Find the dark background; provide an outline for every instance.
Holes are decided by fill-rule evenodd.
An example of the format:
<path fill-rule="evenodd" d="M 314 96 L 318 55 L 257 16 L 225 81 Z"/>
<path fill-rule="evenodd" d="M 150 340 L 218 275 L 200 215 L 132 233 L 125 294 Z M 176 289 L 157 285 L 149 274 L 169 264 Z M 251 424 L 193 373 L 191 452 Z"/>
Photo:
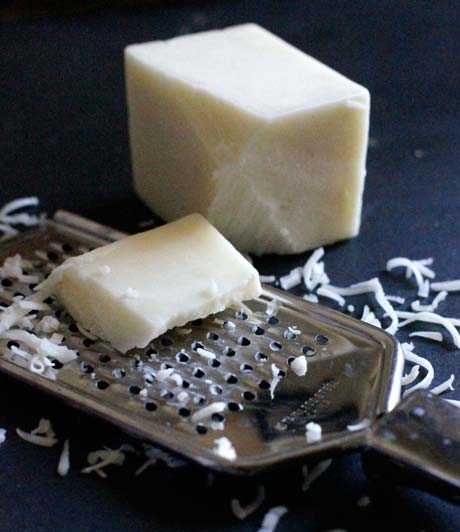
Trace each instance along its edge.
<path fill-rule="evenodd" d="M 153 217 L 131 191 L 122 56 L 125 45 L 249 21 L 255 21 L 368 88 L 372 96 L 371 140 L 361 235 L 356 239 L 329 248 L 325 257 L 328 270 L 335 284 L 348 284 L 380 274 L 388 258 L 399 255 L 415 258 L 433 256 L 439 279 L 460 278 L 460 170 L 459 2 L 341 1 L 225 1 L 215 2 L 140 2 L 128 9 L 123 2 L 69 3 L 4 2 L 0 15 L 0 204 L 23 195 L 39 195 L 44 210 L 68 209 L 127 231 L 138 231 L 138 222 Z M 336 528 L 348 530 L 458 531 L 460 524 L 460 508 L 407 488 L 377 488 L 369 484 L 361 471 L 359 455 L 338 459 L 308 493 L 299 494 L 300 472 L 294 471 L 266 479 L 268 498 L 263 508 L 244 522 L 238 522 L 229 511 L 229 499 L 240 494 L 249 501 L 255 490 L 254 483 L 219 478 L 211 491 L 206 486 L 206 472 L 190 467 L 172 471 L 160 465 L 136 479 L 131 476 L 140 459 L 130 457 L 125 468 L 113 467 L 108 480 L 79 475 L 87 453 L 104 445 L 115 446 L 129 440 L 117 431 L 0 375 L 0 426 L 8 429 L 7 440 L 0 449 L 0 530 L 153 531 L 256 530 L 268 506 L 283 503 L 290 508 L 277 531 L 323 531 Z M 39 448 L 18 440 L 14 428 L 33 429 L 41 416 L 50 417 L 59 436 L 70 437 L 73 470 L 62 480 L 54 474 L 60 450 Z M 419 342 L 419 351 L 435 363 L 437 384 L 459 369 L 458 349 Z M 257 259 L 261 273 L 283 273 L 305 261 L 306 255 Z M 390 293 L 404 293 L 410 287 L 401 277 L 380 275 Z M 441 310 L 447 315 L 460 315 L 459 297 L 452 294 Z M 373 503 L 365 509 L 355 504 L 362 495 L 370 495 Z"/>

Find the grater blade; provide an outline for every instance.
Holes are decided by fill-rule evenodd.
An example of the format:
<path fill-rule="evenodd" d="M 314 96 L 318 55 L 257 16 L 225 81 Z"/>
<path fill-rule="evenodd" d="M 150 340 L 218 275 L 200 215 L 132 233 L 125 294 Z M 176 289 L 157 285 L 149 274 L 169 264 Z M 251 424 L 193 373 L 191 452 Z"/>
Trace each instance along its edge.
<path fill-rule="evenodd" d="M 236 309 L 230 309 L 167 332 L 144 349 L 135 349 L 123 355 L 104 342 L 90 339 L 80 332 L 71 318 L 55 301 L 51 307 L 59 316 L 61 333 L 67 346 L 78 351 L 79 357 L 58 370 L 56 380 L 50 380 L 19 365 L 5 341 L 0 341 L 0 370 L 51 393 L 77 407 L 108 420 L 130 434 L 160 445 L 214 469 L 232 472 L 251 472 L 288 461 L 339 452 L 360 446 L 364 441 L 363 431 L 348 431 L 347 427 L 391 410 L 398 403 L 402 363 L 402 359 L 394 339 L 379 329 L 319 305 L 315 305 L 265 285 L 262 296 Z M 7 257 L 17 253 L 33 262 L 35 271 L 45 275 L 68 257 L 125 236 L 120 232 L 60 210 L 53 220 L 4 242 L 0 250 L 0 264 Z M 216 439 L 228 437 L 236 451 L 237 457 L 233 462 L 216 453 Z M 8 305 L 15 293 L 30 294 L 33 288 L 16 281 L 0 294 L 0 300 Z M 322 441 L 306 445 L 305 424 L 311 421 L 322 424 Z M 289 366 L 292 359 L 303 354 L 307 355 L 308 369 L 306 376 L 297 376 Z M 225 403 L 225 410 L 196 422 L 196 412 L 216 402 Z M 178 379 L 159 382 L 154 376 L 158 370 L 172 367 Z M 271 398 L 270 388 L 274 363 L 281 378 Z M 279 307 L 276 316 L 267 313 L 267 305 Z M 214 354 L 215 358 L 202 357 L 200 347 Z"/>

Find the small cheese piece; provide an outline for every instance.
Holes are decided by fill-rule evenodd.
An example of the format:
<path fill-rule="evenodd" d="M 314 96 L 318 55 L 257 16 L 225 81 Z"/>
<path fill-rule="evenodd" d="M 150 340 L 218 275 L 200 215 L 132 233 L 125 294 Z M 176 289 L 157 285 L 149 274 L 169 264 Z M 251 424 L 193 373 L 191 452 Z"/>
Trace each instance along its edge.
<path fill-rule="evenodd" d="M 209 31 L 172 39 L 128 46 L 125 52 L 127 95 L 134 184 L 139 196 L 159 215 L 169 221 L 192 212 L 200 212 L 242 251 L 286 253 L 299 252 L 356 235 L 359 229 L 367 143 L 370 101 L 367 90 L 254 24 L 246 24 L 218 31 Z"/>
<path fill-rule="evenodd" d="M 135 347 L 144 347 L 154 338 L 171 328 L 222 310 L 226 307 L 258 296 L 261 291 L 258 273 L 250 263 L 210 224 L 200 214 L 193 214 L 177 221 L 121 240 L 67 260 L 53 272 L 47 281 L 70 313 L 83 327 L 99 337 L 110 342 L 114 347 L 123 352 Z"/>

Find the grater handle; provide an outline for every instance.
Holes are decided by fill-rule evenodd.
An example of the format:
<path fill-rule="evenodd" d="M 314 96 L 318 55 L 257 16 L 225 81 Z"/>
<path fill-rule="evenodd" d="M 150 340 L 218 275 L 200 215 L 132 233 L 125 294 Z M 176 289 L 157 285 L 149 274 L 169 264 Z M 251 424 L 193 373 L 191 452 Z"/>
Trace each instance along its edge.
<path fill-rule="evenodd" d="M 392 482 L 422 489 L 460 504 L 460 408 L 426 391 L 417 391 L 407 397 L 390 413 L 382 417 L 371 430 L 368 440 L 368 447 L 362 455 L 364 468 L 369 477 L 380 482 Z"/>

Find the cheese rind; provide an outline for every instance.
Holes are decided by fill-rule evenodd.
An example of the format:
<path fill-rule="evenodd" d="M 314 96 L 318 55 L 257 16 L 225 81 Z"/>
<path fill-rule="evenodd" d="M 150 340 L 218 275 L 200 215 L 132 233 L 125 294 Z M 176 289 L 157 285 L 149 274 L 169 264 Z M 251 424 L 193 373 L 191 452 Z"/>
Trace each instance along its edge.
<path fill-rule="evenodd" d="M 222 310 L 226 307 L 259 296 L 261 289 L 258 274 L 251 264 L 210 224 L 201 215 L 193 214 L 175 222 L 141 233 L 134 235 L 68 260 L 55 270 L 47 282 L 54 286 L 54 290 L 75 320 L 92 333 L 109 342 L 122 353 L 134 347 L 144 347 L 154 338 L 171 328 Z"/>
<path fill-rule="evenodd" d="M 199 211 L 242 251 L 286 253 L 298 252 L 356 235 L 359 230 L 370 107 L 368 91 L 256 25 L 247 24 L 218 31 L 205 32 L 173 39 L 129 46 L 125 51 L 126 77 L 134 184 L 139 195 L 158 215 L 171 221 L 192 211 Z"/>

